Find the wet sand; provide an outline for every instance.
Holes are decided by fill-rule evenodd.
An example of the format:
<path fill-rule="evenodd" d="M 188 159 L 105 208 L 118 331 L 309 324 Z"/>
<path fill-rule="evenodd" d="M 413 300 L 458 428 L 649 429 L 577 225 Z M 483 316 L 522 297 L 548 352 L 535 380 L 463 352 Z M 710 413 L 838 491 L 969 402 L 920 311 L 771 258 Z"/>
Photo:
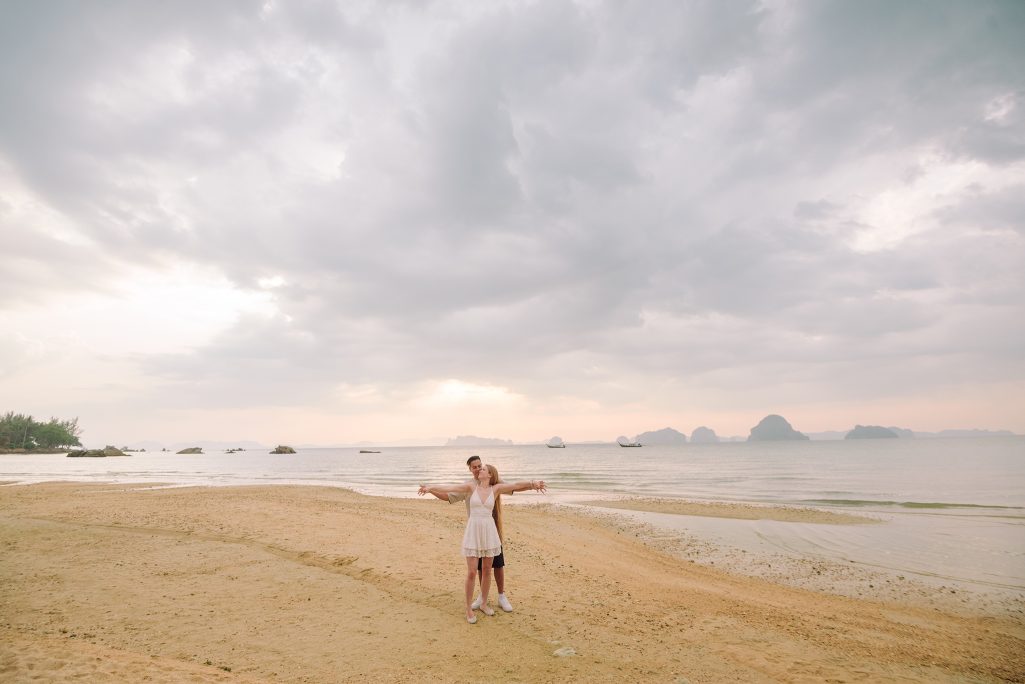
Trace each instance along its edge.
<path fill-rule="evenodd" d="M 737 573 L 743 558 L 732 569 L 693 562 L 702 545 L 600 511 L 549 505 L 517 505 L 506 508 L 507 590 L 516 610 L 466 624 L 462 614 L 461 584 L 466 565 L 458 555 L 466 509 L 433 500 L 368 497 L 340 489 L 307 487 L 170 488 L 54 483 L 0 489 L 0 681 L 100 681 L 211 682 L 462 681 L 477 680 L 538 682 L 649 681 L 690 682 L 753 681 L 1025 681 L 1025 618 L 1011 611 L 993 612 L 984 605 L 960 604 L 956 610 L 921 600 L 917 594 L 858 598 Z"/>
<path fill-rule="evenodd" d="M 597 507 L 693 516 L 701 516 L 748 520 L 771 520 L 785 522 L 797 522 L 823 524 L 870 524 L 880 522 L 876 519 L 868 516 L 835 512 L 803 507 L 763 505 L 728 502 L 697 502 L 682 500 L 658 498 L 628 498 L 615 500 L 587 500 L 579 503 Z"/>

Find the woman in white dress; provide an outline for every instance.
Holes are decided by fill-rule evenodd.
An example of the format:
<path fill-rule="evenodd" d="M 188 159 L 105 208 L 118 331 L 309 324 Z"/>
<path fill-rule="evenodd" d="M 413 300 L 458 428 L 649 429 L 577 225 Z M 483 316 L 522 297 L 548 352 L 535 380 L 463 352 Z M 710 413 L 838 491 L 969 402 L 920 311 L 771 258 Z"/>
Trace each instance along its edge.
<path fill-rule="evenodd" d="M 487 615 L 494 615 L 494 611 L 487 604 L 493 558 L 502 552 L 500 494 L 530 490 L 545 492 L 546 486 L 543 480 L 522 481 L 514 483 L 501 483 L 497 469 L 491 465 L 486 465 L 478 471 L 476 482 L 456 485 L 429 487 L 421 484 L 417 494 L 446 495 L 450 493 L 467 493 L 469 497 L 469 515 L 462 543 L 462 552 L 467 564 L 467 574 L 465 584 L 465 601 L 466 619 L 471 624 L 477 623 L 477 618 L 471 606 L 473 591 L 476 582 L 477 562 L 481 558 L 481 610 Z"/>

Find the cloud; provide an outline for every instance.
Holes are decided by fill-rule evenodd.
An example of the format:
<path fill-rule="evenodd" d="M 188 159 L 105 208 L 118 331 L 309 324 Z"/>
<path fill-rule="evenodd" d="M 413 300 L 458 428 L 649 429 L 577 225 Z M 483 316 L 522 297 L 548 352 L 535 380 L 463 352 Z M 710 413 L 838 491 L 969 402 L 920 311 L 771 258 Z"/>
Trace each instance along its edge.
<path fill-rule="evenodd" d="M 134 341 L 130 365 L 152 382 L 137 401 L 153 407 L 330 406 L 342 413 L 369 399 L 411 409 L 436 386 L 494 388 L 557 412 L 559 404 L 665 414 L 701 395 L 719 407 L 770 401 L 779 387 L 796 403 L 814 397 L 840 404 L 936 387 L 937 379 L 1024 382 L 1020 350 L 1025 250 L 1023 75 L 1022 6 L 1014 2 L 846 3 L 842 2 L 397 4 L 359 9 L 337 2 L 182 4 L 157 8 L 128 3 L 19 4 L 0 28 L 0 89 L 19 95 L 0 111 L 0 312 L 52 307 L 70 292 L 113 298 L 139 271 L 219 274 L 222 290 L 265 303 L 259 314 L 242 304 L 215 308 L 221 318 L 187 350 Z"/>

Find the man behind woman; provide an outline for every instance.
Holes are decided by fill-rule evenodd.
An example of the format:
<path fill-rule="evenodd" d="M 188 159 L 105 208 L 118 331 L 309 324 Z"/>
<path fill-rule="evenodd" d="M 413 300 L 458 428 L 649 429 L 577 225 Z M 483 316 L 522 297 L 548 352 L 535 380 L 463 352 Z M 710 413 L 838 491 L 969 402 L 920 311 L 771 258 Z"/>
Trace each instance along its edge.
<path fill-rule="evenodd" d="M 501 494 L 530 490 L 545 492 L 546 486 L 543 480 L 522 481 L 514 483 L 501 483 L 497 469 L 493 465 L 485 464 L 475 472 L 475 482 L 444 486 L 419 485 L 418 495 L 431 494 L 443 500 L 449 500 L 449 495 L 465 494 L 468 498 L 469 515 L 462 543 L 462 553 L 467 563 L 467 573 L 464 586 L 466 619 L 471 625 L 477 622 L 472 599 L 479 564 L 481 576 L 480 609 L 487 615 L 494 615 L 494 611 L 488 605 L 492 565 L 496 557 L 502 554 Z"/>
<path fill-rule="evenodd" d="M 506 612 L 513 612 L 513 607 L 505 592 L 505 568 L 506 560 L 503 547 L 503 552 L 493 558 L 492 567 L 492 572 L 497 590 L 498 605 Z M 450 503 L 465 502 L 467 517 L 470 512 L 470 497 L 467 492 L 463 492 L 443 494 L 439 492 L 434 494 L 439 499 Z M 475 484 L 478 472 L 484 467 L 479 455 L 473 455 L 468 458 L 466 463 L 471 475 L 471 479 L 468 484 Z M 501 536 L 502 532 L 501 517 L 501 502 L 500 497 L 497 501 L 495 511 L 496 523 Z M 483 574 L 482 559 L 478 558 L 477 568 L 479 581 L 483 581 Z M 477 595 L 470 607 L 475 610 L 481 607 L 481 596 Z"/>

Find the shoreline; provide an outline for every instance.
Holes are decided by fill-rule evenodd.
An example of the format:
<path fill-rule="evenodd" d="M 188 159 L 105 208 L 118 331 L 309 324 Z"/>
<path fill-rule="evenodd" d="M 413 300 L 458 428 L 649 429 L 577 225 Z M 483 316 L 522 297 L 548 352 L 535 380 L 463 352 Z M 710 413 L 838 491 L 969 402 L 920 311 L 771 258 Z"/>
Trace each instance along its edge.
<path fill-rule="evenodd" d="M 75 449 L 33 449 L 15 448 L 13 449 L 0 449 L 0 455 L 43 455 L 66 454 Z"/>
<path fill-rule="evenodd" d="M 920 604 L 968 614 L 974 612 L 996 615 L 1025 616 L 1025 588 L 1019 575 L 1014 585 L 978 579 L 970 573 L 958 575 L 918 564 L 896 566 L 893 559 L 835 538 L 838 532 L 850 527 L 884 528 L 902 514 L 859 508 L 854 512 L 828 510 L 833 507 L 746 501 L 720 501 L 608 494 L 609 498 L 595 498 L 603 493 L 568 491 L 559 495 L 507 497 L 505 504 L 514 508 L 543 506 L 583 511 L 607 525 L 626 530 L 645 544 L 688 562 L 694 562 L 730 573 L 839 596 L 905 602 L 910 595 Z M 315 488 L 336 489 L 375 499 L 410 501 L 420 497 L 363 491 L 342 485 L 326 485 L 308 482 L 266 484 L 90 481 L 63 480 L 42 482 L 0 481 L 0 487 L 30 487 L 50 484 L 81 485 L 99 490 L 126 488 L 134 491 L 167 490 L 225 490 L 254 488 Z M 827 541 L 844 552 L 823 553 L 821 548 L 798 548 L 802 532 L 835 529 Z"/>
<path fill-rule="evenodd" d="M 613 511 L 573 509 L 548 503 L 510 507 L 506 513 L 507 591 L 516 609 L 467 625 L 462 615 L 461 581 L 466 568 L 456 549 L 466 520 L 464 508 L 435 501 L 373 497 L 334 487 L 287 486 L 155 488 L 151 485 L 52 483 L 0 488 L 0 564 L 6 581 L 0 585 L 0 677 L 15 681 L 35 676 L 164 681 L 445 681 L 485 677 L 517 681 L 780 681 L 867 678 L 879 681 L 1020 681 L 1025 679 L 1025 617 L 989 612 L 981 605 L 955 611 L 921 602 L 914 594 L 902 602 L 873 598 L 850 598 L 751 577 L 695 562 L 707 549 L 688 538 L 660 539 L 656 528 L 625 522 Z M 482 648 L 492 654 L 484 664 L 478 654 Z"/>

